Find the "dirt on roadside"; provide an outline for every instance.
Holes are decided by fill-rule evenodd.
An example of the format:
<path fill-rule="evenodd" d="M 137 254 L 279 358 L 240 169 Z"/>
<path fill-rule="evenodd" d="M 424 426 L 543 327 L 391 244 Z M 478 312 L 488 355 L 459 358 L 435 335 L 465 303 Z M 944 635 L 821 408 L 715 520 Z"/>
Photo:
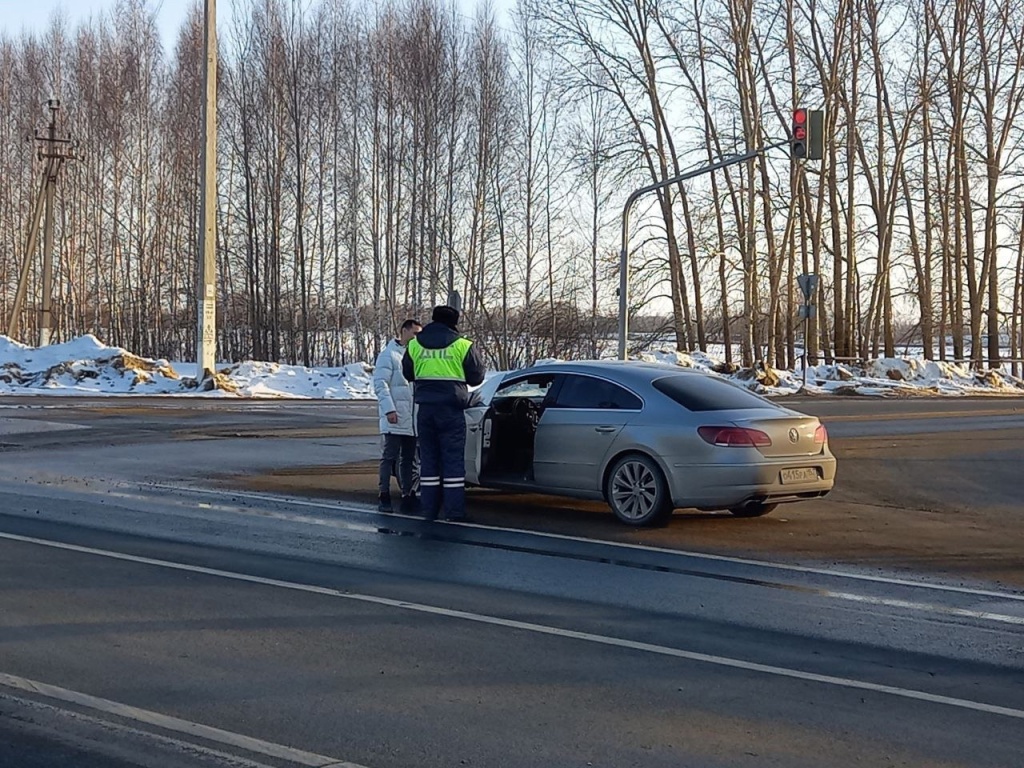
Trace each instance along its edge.
<path fill-rule="evenodd" d="M 784 505 L 764 518 L 739 519 L 727 514 L 678 511 L 665 529 L 630 529 L 617 522 L 603 503 L 474 489 L 469 491 L 469 511 L 475 521 L 484 525 L 519 528 L 708 553 L 831 564 L 848 564 L 993 582 L 1012 588 L 1024 588 L 1024 504 L 1018 492 L 1024 467 L 1024 432 L 1010 429 L 911 436 L 833 439 L 832 447 L 839 461 L 837 485 L 827 499 Z M 373 503 L 376 498 L 376 462 L 291 469 L 266 474 L 222 479 L 228 486 L 251 490 Z"/>

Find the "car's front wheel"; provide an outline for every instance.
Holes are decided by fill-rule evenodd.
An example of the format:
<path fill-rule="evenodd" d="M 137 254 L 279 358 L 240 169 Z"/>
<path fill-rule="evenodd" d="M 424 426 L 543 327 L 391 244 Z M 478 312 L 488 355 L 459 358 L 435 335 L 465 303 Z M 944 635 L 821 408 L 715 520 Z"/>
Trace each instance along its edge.
<path fill-rule="evenodd" d="M 658 526 L 666 524 L 673 510 L 667 483 L 660 468 L 654 460 L 642 454 L 629 454 L 617 460 L 608 474 L 605 491 L 608 503 L 616 517 L 625 524 L 633 526 Z"/>

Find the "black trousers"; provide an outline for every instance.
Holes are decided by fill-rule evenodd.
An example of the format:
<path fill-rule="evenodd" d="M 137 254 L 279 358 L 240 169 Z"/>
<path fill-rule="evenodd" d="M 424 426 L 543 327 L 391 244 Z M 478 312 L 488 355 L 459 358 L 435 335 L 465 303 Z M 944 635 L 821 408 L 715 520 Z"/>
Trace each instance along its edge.
<path fill-rule="evenodd" d="M 393 475 L 397 476 L 402 495 L 406 496 L 417 492 L 419 484 L 419 472 L 417 452 L 417 440 L 415 436 L 386 433 L 382 435 L 383 448 L 379 469 L 379 493 L 390 493 L 390 480 Z"/>
<path fill-rule="evenodd" d="M 465 516 L 465 462 L 466 426 L 464 409 L 456 406 L 421 404 L 418 411 L 418 433 L 421 467 L 421 498 L 424 515 L 430 517 L 460 518 Z"/>

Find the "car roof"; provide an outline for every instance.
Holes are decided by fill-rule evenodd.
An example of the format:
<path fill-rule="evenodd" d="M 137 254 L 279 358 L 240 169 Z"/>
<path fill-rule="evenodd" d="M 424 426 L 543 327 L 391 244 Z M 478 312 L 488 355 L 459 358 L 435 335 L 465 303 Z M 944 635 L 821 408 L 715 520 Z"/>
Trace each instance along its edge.
<path fill-rule="evenodd" d="M 516 376 L 528 373 L 558 372 L 567 373 L 578 373 L 605 376 L 616 381 L 649 383 L 659 378 L 671 375 L 709 375 L 699 370 L 665 364 L 615 360 L 589 360 L 587 361 L 542 363 L 511 373 Z"/>

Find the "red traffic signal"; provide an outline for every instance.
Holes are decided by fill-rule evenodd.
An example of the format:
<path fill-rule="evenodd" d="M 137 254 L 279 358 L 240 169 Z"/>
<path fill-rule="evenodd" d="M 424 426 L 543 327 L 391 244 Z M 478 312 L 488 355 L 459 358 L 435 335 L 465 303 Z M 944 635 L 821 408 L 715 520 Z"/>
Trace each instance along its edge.
<path fill-rule="evenodd" d="M 795 108 L 792 114 L 791 139 L 791 154 L 793 158 L 817 160 L 823 158 L 824 140 L 824 110 L 808 110 L 804 108 Z"/>
<path fill-rule="evenodd" d="M 800 159 L 805 158 L 807 154 L 806 145 L 806 129 L 807 115 L 805 109 L 794 109 L 793 114 L 791 136 L 791 151 L 792 157 Z"/>

